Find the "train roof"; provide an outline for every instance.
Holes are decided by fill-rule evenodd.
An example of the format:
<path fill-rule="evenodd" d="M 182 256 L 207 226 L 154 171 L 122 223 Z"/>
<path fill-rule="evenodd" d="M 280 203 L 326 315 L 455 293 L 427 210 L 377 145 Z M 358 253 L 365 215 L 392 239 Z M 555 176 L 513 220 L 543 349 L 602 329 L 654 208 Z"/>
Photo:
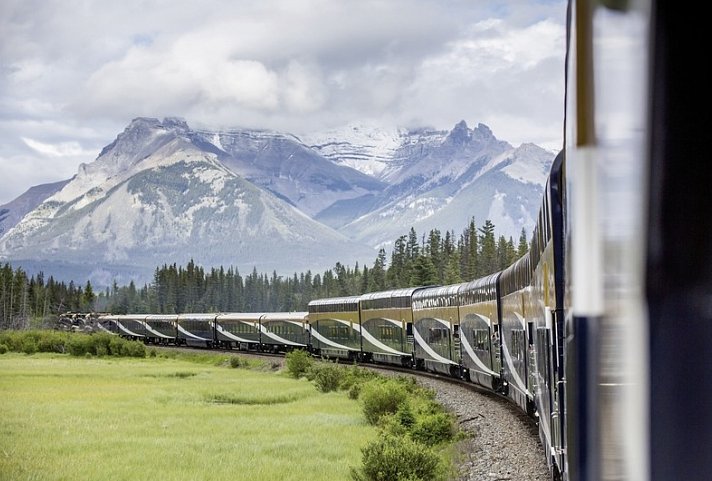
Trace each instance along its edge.
<path fill-rule="evenodd" d="M 145 317 L 147 321 L 152 321 L 150 320 L 159 321 L 172 321 L 177 320 L 178 316 L 179 315 L 173 314 L 156 314 L 152 315 L 146 315 Z"/>
<path fill-rule="evenodd" d="M 265 321 L 302 321 L 306 320 L 308 316 L 308 312 L 273 312 L 269 313 L 264 313 L 262 319 Z"/>
<path fill-rule="evenodd" d="M 237 320 L 254 321 L 258 321 L 263 315 L 263 313 L 243 313 L 237 312 L 235 313 L 222 313 L 217 315 L 216 318 L 218 320 Z"/>
<path fill-rule="evenodd" d="M 318 299 L 310 301 L 308 305 L 311 306 L 328 305 L 341 304 L 356 303 L 360 300 L 361 296 L 349 296 L 345 297 L 341 297 Z"/>
<path fill-rule="evenodd" d="M 419 290 L 413 294 L 413 300 L 434 298 L 432 297 L 452 296 L 457 295 L 460 288 L 466 284 L 462 283 L 460 284 L 432 287 Z"/>
<path fill-rule="evenodd" d="M 373 300 L 391 298 L 409 297 L 413 295 L 414 292 L 424 289 L 423 287 L 414 287 L 412 288 L 403 288 L 386 291 L 382 291 L 364 294 L 365 295 L 360 296 L 360 300 Z"/>
<path fill-rule="evenodd" d="M 492 287 L 496 286 L 497 281 L 501 273 L 502 272 L 497 272 L 497 273 L 471 281 L 462 285 L 459 292 L 461 294 L 465 293 L 469 291 L 480 289 L 484 287 Z"/>
<path fill-rule="evenodd" d="M 206 320 L 212 320 L 216 318 L 220 313 L 184 313 L 178 315 L 178 320 L 197 320 L 201 321 Z"/>

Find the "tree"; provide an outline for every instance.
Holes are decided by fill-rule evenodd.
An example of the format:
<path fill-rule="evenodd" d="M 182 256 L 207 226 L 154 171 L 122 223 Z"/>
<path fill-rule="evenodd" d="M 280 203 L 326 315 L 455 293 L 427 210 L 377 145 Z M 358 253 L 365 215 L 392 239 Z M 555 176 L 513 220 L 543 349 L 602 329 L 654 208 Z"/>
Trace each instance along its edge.
<path fill-rule="evenodd" d="M 517 251 L 517 259 L 523 256 L 527 253 L 529 249 L 529 245 L 527 241 L 526 229 L 522 228 L 519 240 Z"/>
<path fill-rule="evenodd" d="M 87 310 L 92 311 L 94 308 L 94 302 L 96 298 L 90 281 L 87 281 L 85 288 L 83 292 L 82 303 L 82 310 Z"/>
<path fill-rule="evenodd" d="M 476 277 L 482 277 L 493 273 L 499 270 L 498 268 L 497 249 L 494 231 L 495 225 L 488 219 L 479 230 L 480 234 L 479 239 L 481 247 L 478 270 Z"/>
<path fill-rule="evenodd" d="M 437 271 L 430 257 L 421 255 L 417 258 L 412 272 L 411 283 L 412 286 L 420 286 L 437 285 L 438 283 Z"/>
<path fill-rule="evenodd" d="M 381 248 L 372 268 L 369 273 L 370 278 L 369 281 L 369 291 L 381 291 L 386 289 L 386 271 L 385 273 L 386 255 L 385 250 Z"/>

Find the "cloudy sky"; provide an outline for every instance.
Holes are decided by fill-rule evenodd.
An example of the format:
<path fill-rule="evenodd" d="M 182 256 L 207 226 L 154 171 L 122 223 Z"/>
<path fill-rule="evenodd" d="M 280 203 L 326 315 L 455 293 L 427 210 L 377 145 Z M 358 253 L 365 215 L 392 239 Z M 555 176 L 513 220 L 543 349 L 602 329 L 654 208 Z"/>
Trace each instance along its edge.
<path fill-rule="evenodd" d="M 0 205 L 11 200 L 33 185 L 70 178 L 81 162 L 89 162 L 136 116 L 183 116 L 191 126 L 215 128 L 238 127 L 273 129 L 301 133 L 337 127 L 353 121 L 375 122 L 385 126 L 450 128 L 460 120 L 489 125 L 496 136 L 515 145 L 530 141 L 554 150 L 561 144 L 565 34 L 565 2 L 561 0 L 203 0 L 196 2 L 173 0 L 1 0 L 0 5 Z"/>

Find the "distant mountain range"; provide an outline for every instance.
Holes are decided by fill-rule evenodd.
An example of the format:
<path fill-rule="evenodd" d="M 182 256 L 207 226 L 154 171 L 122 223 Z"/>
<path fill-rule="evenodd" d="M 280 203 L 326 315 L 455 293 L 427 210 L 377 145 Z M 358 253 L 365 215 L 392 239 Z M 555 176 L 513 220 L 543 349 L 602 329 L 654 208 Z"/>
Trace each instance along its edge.
<path fill-rule="evenodd" d="M 90 279 L 96 284 L 150 280 L 154 267 L 166 263 L 185 263 L 191 258 L 202 265 L 234 265 L 244 272 L 253 268 L 285 274 L 310 269 L 318 272 L 336 263 L 373 263 L 377 247 L 386 246 L 413 226 L 418 231 L 463 229 L 473 215 L 480 225 L 486 218 L 495 222 L 497 233 L 517 238 L 522 228 L 531 233 L 553 154 L 531 143 L 516 148 L 496 138 L 485 124 L 470 130 L 463 120 L 449 132 L 429 129 L 385 131 L 362 123 L 303 137 L 285 133 L 239 129 L 215 132 L 190 128 L 183 119 L 136 118 L 90 164 L 82 164 L 74 178 L 34 187 L 0 209 L 0 259 L 67 279 Z"/>

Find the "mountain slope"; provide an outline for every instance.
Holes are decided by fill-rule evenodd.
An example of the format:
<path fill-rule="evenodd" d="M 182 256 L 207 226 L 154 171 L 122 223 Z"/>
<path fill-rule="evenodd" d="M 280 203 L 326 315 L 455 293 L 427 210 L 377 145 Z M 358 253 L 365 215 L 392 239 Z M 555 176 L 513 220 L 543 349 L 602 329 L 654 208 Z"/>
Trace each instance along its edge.
<path fill-rule="evenodd" d="M 62 181 L 34 186 L 29 189 L 11 202 L 0 206 L 0 238 L 13 227 L 28 213 L 35 209 L 48 198 L 63 188 L 71 179 Z"/>
<path fill-rule="evenodd" d="M 96 264 L 110 270 L 112 265 L 143 267 L 144 279 L 156 265 L 167 262 L 185 263 L 191 258 L 206 265 L 234 265 L 239 268 L 288 271 L 325 268 L 347 257 L 370 262 L 374 255 L 373 251 L 314 221 L 292 206 L 227 169 L 212 153 L 205 153 L 181 136 L 165 132 L 149 135 L 158 149 L 142 159 L 143 149 L 127 149 L 125 136 L 105 149 L 94 164 L 82 167 L 79 174 L 59 192 L 45 201 L 0 240 L 0 252 L 13 259 L 34 260 L 49 259 L 70 264 Z M 100 183 L 88 189 L 90 178 Z"/>
<path fill-rule="evenodd" d="M 340 227 L 340 231 L 356 240 L 367 242 L 373 246 L 386 245 L 413 227 L 421 233 L 437 227 L 440 231 L 462 229 L 473 215 L 479 224 L 488 218 L 496 225 L 498 234 L 517 238 L 522 228 L 532 232 L 547 175 L 554 155 L 532 144 L 524 144 L 516 149 L 493 138 L 479 139 L 471 134 L 463 149 L 453 151 L 453 145 L 444 145 L 443 150 L 451 152 L 445 156 L 442 150 L 437 150 L 414 162 L 399 173 L 400 183 L 388 188 L 383 197 L 387 201 L 379 207 Z M 466 159 L 469 154 L 473 160 L 468 164 Z"/>
<path fill-rule="evenodd" d="M 351 168 L 337 165 L 328 160 L 301 143 L 296 137 L 273 132 L 244 130 L 238 131 L 215 133 L 200 131 L 190 137 L 198 145 L 210 144 L 219 150 L 221 162 L 234 172 L 288 201 L 311 217 L 339 200 L 351 199 L 382 191 L 386 185 L 378 180 Z"/>

